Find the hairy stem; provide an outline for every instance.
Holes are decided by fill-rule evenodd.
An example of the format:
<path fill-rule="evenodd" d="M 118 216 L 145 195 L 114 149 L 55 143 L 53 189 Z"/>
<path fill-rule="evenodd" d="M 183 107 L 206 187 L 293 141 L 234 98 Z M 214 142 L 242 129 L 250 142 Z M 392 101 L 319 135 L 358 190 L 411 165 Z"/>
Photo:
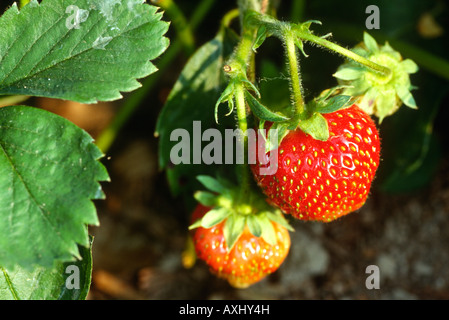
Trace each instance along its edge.
<path fill-rule="evenodd" d="M 246 30 L 243 34 L 234 56 L 229 62 L 229 66 L 231 67 L 231 76 L 239 77 L 243 75 L 246 79 L 246 69 L 251 58 L 252 54 L 252 45 L 254 37 L 254 32 Z M 248 127 L 247 122 L 247 117 L 245 97 L 245 89 L 242 82 L 236 81 L 235 90 L 235 96 L 237 116 L 237 127 L 241 130 L 243 137 L 236 143 L 243 143 L 243 148 L 239 149 L 243 151 L 243 155 L 247 154 L 248 147 L 247 138 L 247 131 Z M 242 199 L 245 199 L 245 195 L 249 193 L 249 185 L 250 179 L 248 167 L 245 160 L 243 165 L 239 165 L 239 175 L 242 188 Z"/>
<path fill-rule="evenodd" d="M 305 109 L 304 100 L 302 95 L 301 80 L 299 70 L 298 61 L 298 57 L 294 40 L 294 36 L 291 32 L 287 31 L 284 37 L 286 47 L 286 51 L 291 89 L 295 114 L 300 115 L 304 113 Z"/>
<path fill-rule="evenodd" d="M 245 89 L 242 84 L 237 84 L 235 90 L 235 94 L 237 117 L 238 127 L 242 133 L 242 137 L 238 139 L 237 143 L 243 144 L 243 148 L 239 148 L 239 150 L 243 150 L 243 155 L 244 159 L 243 164 L 239 165 L 239 174 L 241 189 L 241 198 L 243 201 L 247 201 L 249 192 L 250 182 L 250 175 L 249 168 L 246 162 L 246 158 L 248 147 L 248 143 L 247 128 L 248 130 L 247 119 L 246 106 L 245 99 L 244 95 Z"/>
<path fill-rule="evenodd" d="M 252 62 L 254 54 L 252 49 L 256 34 L 256 28 L 246 22 L 246 14 L 248 10 L 257 10 L 257 1 L 240 0 L 238 3 L 240 12 L 241 22 L 241 39 L 236 49 L 227 64 L 230 80 L 235 82 L 235 96 L 237 115 L 237 125 L 243 135 L 239 143 L 243 143 L 243 154 L 248 155 L 248 140 L 247 131 L 248 127 L 247 120 L 247 114 L 245 98 L 245 85 L 243 82 L 250 74 L 250 82 L 254 74 L 254 70 L 250 70 L 254 67 Z M 250 192 L 250 174 L 248 165 L 245 158 L 244 164 L 239 166 L 239 175 L 241 186 L 241 200 L 248 201 L 248 195 Z"/>
<path fill-rule="evenodd" d="M 292 31 L 299 39 L 311 42 L 335 52 L 375 71 L 387 78 L 391 76 L 392 72 L 389 68 L 386 67 L 373 62 L 341 46 L 323 38 L 314 35 L 309 31 L 301 30 L 301 28 L 294 28 L 294 25 L 289 25 L 292 27 Z M 253 22 L 257 25 L 264 26 L 276 36 L 283 40 L 284 35 L 285 23 L 279 21 L 271 16 L 258 13 L 253 13 L 251 17 Z"/>
<path fill-rule="evenodd" d="M 445 59 L 430 52 L 414 45 L 397 39 L 391 38 L 380 32 L 371 31 L 370 34 L 380 41 L 387 41 L 394 48 L 417 63 L 420 67 L 429 71 L 445 79 L 449 79 L 449 60 Z M 345 40 L 352 41 L 358 37 L 358 36 L 363 30 L 352 26 L 339 23 L 339 24 L 331 26 L 335 34 L 338 34 L 339 38 L 344 38 Z"/>
<path fill-rule="evenodd" d="M 381 74 L 385 77 L 390 77 L 392 72 L 389 68 L 386 67 L 373 62 L 351 51 L 332 42 L 325 39 L 306 32 L 297 32 L 298 37 L 302 39 L 316 44 L 331 50 L 354 61 L 371 69 Z"/>

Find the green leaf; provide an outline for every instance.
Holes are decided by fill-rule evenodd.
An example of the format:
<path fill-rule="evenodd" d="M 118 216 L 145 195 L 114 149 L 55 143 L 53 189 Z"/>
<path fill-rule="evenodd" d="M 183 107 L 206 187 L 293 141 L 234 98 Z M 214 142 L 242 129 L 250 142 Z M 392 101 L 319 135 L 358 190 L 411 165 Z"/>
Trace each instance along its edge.
<path fill-rule="evenodd" d="M 282 214 L 282 213 L 278 211 L 275 213 L 267 211 L 265 214 L 269 220 L 275 222 L 284 227 L 288 230 L 293 232 L 295 230 L 288 222 Z"/>
<path fill-rule="evenodd" d="M 364 39 L 364 43 L 369 51 L 372 52 L 377 52 L 379 49 L 379 47 L 375 39 L 370 35 L 366 32 L 364 32 L 363 39 Z"/>
<path fill-rule="evenodd" d="M 365 71 L 364 72 L 365 69 L 358 67 L 345 67 L 340 69 L 333 75 L 333 76 L 339 79 L 348 81 L 350 80 L 354 80 L 359 78 L 363 75 Z"/>
<path fill-rule="evenodd" d="M 400 86 L 397 89 L 397 94 L 403 103 L 407 106 L 413 109 L 417 109 L 416 103 L 414 98 L 411 93 L 407 88 Z"/>
<path fill-rule="evenodd" d="M 266 242 L 272 245 L 275 245 L 277 240 L 276 239 L 276 235 L 274 227 L 270 220 L 266 215 L 260 215 L 259 219 L 261 228 L 262 229 L 261 236 Z"/>
<path fill-rule="evenodd" d="M 105 198 L 98 181 L 109 180 L 106 170 L 98 160 L 102 155 L 100 151 L 93 143 L 93 139 L 85 132 L 67 120 L 54 114 L 37 108 L 21 106 L 0 108 L 0 184 L 0 257 L 0 266 L 9 269 L 16 265 L 29 269 L 34 265 L 49 267 L 53 266 L 54 261 L 69 261 L 80 256 L 77 243 L 87 247 L 89 243 L 87 225 L 99 225 L 98 218 L 92 199 Z"/>
<path fill-rule="evenodd" d="M 379 118 L 379 123 L 381 123 L 385 117 L 386 117 L 396 110 L 396 93 L 391 90 L 390 90 L 379 93 L 378 94 L 376 98 L 377 100 L 377 112 L 376 114 Z"/>
<path fill-rule="evenodd" d="M 295 44 L 304 56 L 307 58 L 309 55 L 306 54 L 304 50 L 304 46 L 303 42 L 299 37 L 295 37 L 294 40 Z"/>
<path fill-rule="evenodd" d="M 232 211 L 226 208 L 216 208 L 218 209 L 213 209 L 207 212 L 203 217 L 201 222 L 201 226 L 204 228 L 210 228 L 220 223 L 229 216 L 232 212 Z"/>
<path fill-rule="evenodd" d="M 318 140 L 325 141 L 329 138 L 329 131 L 327 122 L 325 118 L 319 113 L 315 112 L 312 116 L 307 119 L 300 121 L 299 124 L 300 129 L 307 134 L 311 135 L 314 139 Z"/>
<path fill-rule="evenodd" d="M 57 263 L 53 268 L 48 268 L 37 266 L 31 270 L 27 270 L 17 266 L 12 269 L 8 269 L 0 267 L 0 300 L 86 300 L 91 285 L 92 265 L 92 241 L 89 247 L 80 247 L 80 254 L 82 259 L 73 262 Z"/>
<path fill-rule="evenodd" d="M 250 232 L 256 237 L 260 237 L 262 234 L 262 229 L 258 219 L 255 215 L 251 214 L 246 217 L 246 223 L 248 227 Z"/>
<path fill-rule="evenodd" d="M 216 205 L 217 199 L 217 195 L 214 194 L 210 192 L 204 191 L 198 191 L 194 193 L 194 198 L 200 203 L 205 206 L 212 207 Z"/>
<path fill-rule="evenodd" d="M 257 33 L 256 38 L 253 44 L 253 48 L 252 48 L 254 52 L 260 47 L 269 35 L 265 26 L 260 26 L 258 29 Z"/>
<path fill-rule="evenodd" d="M 245 217 L 237 214 L 234 214 L 229 216 L 225 222 L 224 228 L 223 229 L 223 233 L 225 241 L 226 242 L 228 251 L 231 250 L 238 239 L 243 232 L 246 225 L 246 221 Z"/>
<path fill-rule="evenodd" d="M 272 150 L 275 150 L 281 143 L 283 139 L 289 132 L 291 124 L 288 122 L 275 122 L 268 131 L 265 146 L 265 151 L 266 153 Z M 277 134 L 277 139 L 272 135 Z"/>
<path fill-rule="evenodd" d="M 344 108 L 349 107 L 352 103 L 352 98 L 351 96 L 343 95 L 338 95 L 325 100 L 316 102 L 315 109 L 315 111 L 320 113 L 322 114 L 331 113 Z"/>
<path fill-rule="evenodd" d="M 92 247 L 93 237 L 90 237 L 91 244 L 88 248 L 84 247 L 80 247 L 80 251 L 81 259 L 74 262 L 75 263 L 69 262 L 64 263 L 65 278 L 65 282 L 59 295 L 58 300 L 83 300 L 87 299 L 91 284 L 93 262 L 92 259 Z M 77 266 L 79 269 L 79 281 L 79 286 L 75 286 L 77 285 L 76 279 L 72 279 L 76 275 L 77 269 L 72 266 Z M 71 284 L 71 286 L 67 286 L 67 283 Z"/>
<path fill-rule="evenodd" d="M 121 2 L 116 0 L 45 0 L 40 3 L 33 0 L 19 11 L 16 4 L 12 5 L 0 19 L 0 95 L 14 94 L 18 95 L 41 96 L 71 100 L 86 103 L 115 100 L 122 97 L 121 92 L 128 92 L 138 88 L 142 85 L 135 79 L 146 77 L 158 69 L 149 61 L 156 58 L 168 47 L 169 41 L 163 36 L 168 29 L 168 23 L 161 21 L 162 13 L 157 13 L 157 8 L 137 0 L 125 0 Z"/>
<path fill-rule="evenodd" d="M 263 105 L 253 96 L 248 92 L 246 90 L 245 95 L 245 97 L 247 102 L 255 116 L 258 118 L 266 121 L 275 122 L 285 121 L 289 119 L 283 115 L 270 111 L 268 108 Z"/>
<path fill-rule="evenodd" d="M 202 175 L 201 175 L 196 178 L 209 190 L 220 194 L 226 191 L 227 189 L 226 187 L 222 185 L 222 183 L 218 180 L 210 176 Z"/>
<path fill-rule="evenodd" d="M 419 69 L 418 66 L 413 60 L 409 59 L 404 59 L 400 64 L 404 71 L 410 74 L 416 73 L 418 70 Z"/>
<path fill-rule="evenodd" d="M 229 84 L 218 99 L 215 105 L 214 114 L 215 121 L 218 125 L 219 122 L 218 117 L 218 111 L 220 104 L 227 102 L 228 102 L 229 112 L 225 115 L 227 116 L 231 114 L 233 112 L 234 108 L 234 96 L 233 98 L 235 88 L 233 82 L 230 82 Z"/>

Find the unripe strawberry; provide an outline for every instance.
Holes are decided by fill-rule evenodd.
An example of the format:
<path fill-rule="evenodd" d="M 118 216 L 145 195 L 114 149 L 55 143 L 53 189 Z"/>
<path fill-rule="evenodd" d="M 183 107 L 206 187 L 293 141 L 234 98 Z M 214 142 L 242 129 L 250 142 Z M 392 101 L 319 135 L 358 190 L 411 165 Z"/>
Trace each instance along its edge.
<path fill-rule="evenodd" d="M 273 226 L 275 242 L 271 244 L 265 241 L 263 237 L 257 237 L 252 234 L 248 226 L 244 227 L 243 231 L 233 245 L 229 248 L 226 242 L 224 232 L 225 225 L 227 221 L 223 221 L 209 228 L 198 227 L 193 230 L 193 242 L 198 258 L 205 261 L 209 266 L 211 271 L 219 277 L 226 279 L 232 287 L 241 288 L 245 288 L 261 280 L 278 269 L 288 254 L 290 246 L 290 238 L 288 230 L 281 225 L 275 222 L 269 222 Z M 200 204 L 195 208 L 192 218 L 194 222 L 200 219 L 212 209 Z"/>

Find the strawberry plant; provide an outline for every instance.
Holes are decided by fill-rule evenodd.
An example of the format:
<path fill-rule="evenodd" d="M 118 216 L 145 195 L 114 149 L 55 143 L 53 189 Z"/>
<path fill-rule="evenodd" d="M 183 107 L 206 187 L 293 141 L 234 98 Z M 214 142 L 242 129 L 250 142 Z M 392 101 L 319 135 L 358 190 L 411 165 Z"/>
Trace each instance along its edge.
<path fill-rule="evenodd" d="M 213 273 L 228 280 L 234 287 L 243 287 L 242 283 L 229 279 L 229 272 L 234 269 L 235 242 L 257 236 L 267 242 L 262 229 L 270 227 L 272 234 L 273 217 L 284 222 L 286 230 L 294 231 L 289 222 L 294 219 L 330 222 L 361 208 L 369 196 L 382 156 L 382 133 L 377 127 L 385 118 L 394 115 L 402 105 L 416 109 L 410 75 L 419 71 L 416 63 L 404 57 L 387 42 L 380 44 L 367 32 L 362 33 L 363 41 L 352 49 L 348 49 L 331 40 L 332 34 L 319 35 L 314 29 L 323 23 L 315 20 L 294 23 L 276 18 L 276 5 L 268 1 L 238 1 L 238 9 L 225 15 L 215 38 L 197 50 L 186 65 L 172 90 L 158 119 L 156 134 L 160 139 L 159 158 L 161 167 L 166 169 L 168 180 L 174 194 L 183 197 L 196 216 L 199 211 L 206 215 L 191 224 L 195 250 L 199 258 L 206 261 Z M 270 89 L 264 90 L 263 82 L 258 82 L 258 56 L 269 38 L 276 38 L 285 61 L 288 83 L 284 83 L 286 98 L 267 104 Z M 308 54 L 307 43 L 335 53 L 343 58 L 335 68 L 333 85 L 321 88 L 314 97 L 306 99 L 300 64 L 314 58 Z M 243 151 L 240 158 L 232 153 L 234 162 L 230 161 L 227 139 L 216 140 L 215 136 L 226 136 L 230 129 L 235 133 L 236 150 Z M 215 131 L 206 137 L 199 135 L 194 123 L 201 124 L 201 130 Z M 211 141 L 203 150 L 194 144 L 198 136 L 200 141 Z M 232 19 L 238 19 L 240 30 L 236 33 L 230 26 Z M 240 266 L 244 270 L 256 270 L 248 260 L 246 267 Z M 186 138 L 178 131 L 173 135 L 178 128 L 184 129 Z"/>

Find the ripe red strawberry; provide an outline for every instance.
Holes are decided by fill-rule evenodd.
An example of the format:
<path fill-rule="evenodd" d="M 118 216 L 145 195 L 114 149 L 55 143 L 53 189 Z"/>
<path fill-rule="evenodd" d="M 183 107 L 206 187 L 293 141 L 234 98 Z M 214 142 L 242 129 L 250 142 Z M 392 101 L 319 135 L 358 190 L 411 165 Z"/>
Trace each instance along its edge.
<path fill-rule="evenodd" d="M 257 163 L 250 167 L 258 184 L 269 198 L 270 202 L 280 208 L 284 212 L 303 220 L 318 220 L 328 222 L 359 209 L 366 201 L 374 177 L 379 164 L 380 141 L 377 129 L 371 118 L 356 105 L 323 115 L 328 124 L 330 137 L 327 141 L 316 140 L 299 129 L 289 132 L 278 146 L 278 171 L 273 175 L 259 175 L 259 169 L 262 164 Z M 266 157 L 268 163 L 269 152 Z M 258 146 L 264 148 L 262 144 Z"/>
<path fill-rule="evenodd" d="M 227 280 L 232 287 L 241 288 L 245 288 L 257 282 L 278 269 L 288 254 L 290 246 L 290 238 L 288 230 L 276 222 L 271 222 L 274 228 L 276 240 L 275 244 L 269 244 L 261 237 L 254 236 L 249 230 L 248 226 L 245 226 L 244 230 L 231 249 L 228 249 L 223 232 L 224 225 L 227 221 L 225 220 L 210 228 L 199 227 L 193 230 L 193 240 L 197 256 L 208 264 L 211 271 L 218 276 Z M 205 215 L 211 208 L 199 204 L 194 211 L 192 218 L 194 221 Z"/>

